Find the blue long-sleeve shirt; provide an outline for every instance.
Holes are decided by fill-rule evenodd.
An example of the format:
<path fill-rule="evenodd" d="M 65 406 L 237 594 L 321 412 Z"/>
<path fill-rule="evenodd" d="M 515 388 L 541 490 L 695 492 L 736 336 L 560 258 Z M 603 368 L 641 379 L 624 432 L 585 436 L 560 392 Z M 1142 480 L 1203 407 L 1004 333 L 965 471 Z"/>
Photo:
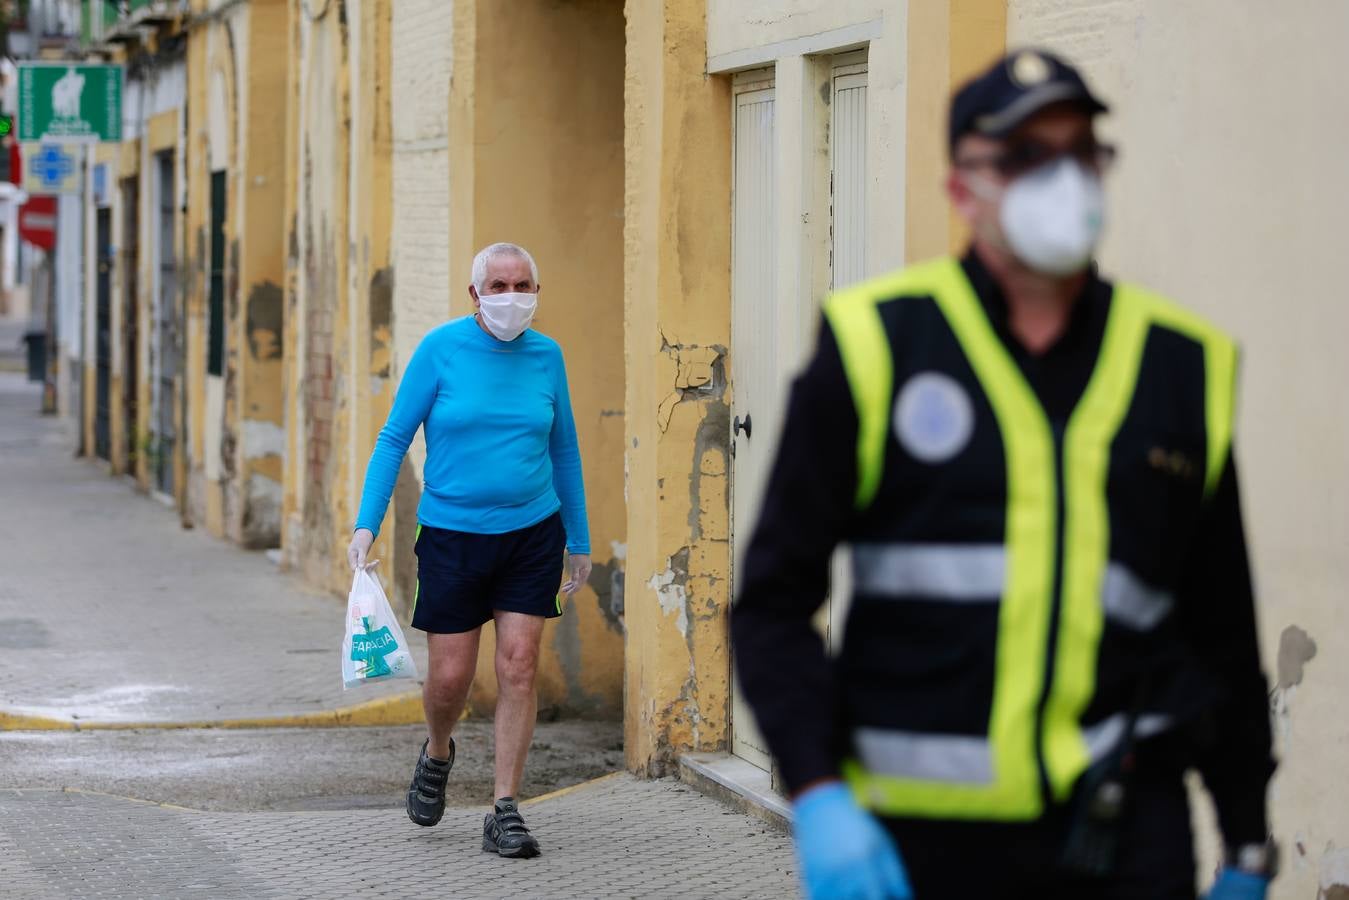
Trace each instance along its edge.
<path fill-rule="evenodd" d="M 496 340 L 468 316 L 440 325 L 422 339 L 403 374 L 390 415 L 377 440 L 368 467 L 356 526 L 378 534 L 403 458 L 419 426 L 424 428 L 427 450 L 418 521 L 432 527 L 481 534 L 498 534 L 533 526 L 561 509 L 570 554 L 590 554 L 581 462 L 562 351 L 556 341 L 530 329 L 510 343 Z"/>

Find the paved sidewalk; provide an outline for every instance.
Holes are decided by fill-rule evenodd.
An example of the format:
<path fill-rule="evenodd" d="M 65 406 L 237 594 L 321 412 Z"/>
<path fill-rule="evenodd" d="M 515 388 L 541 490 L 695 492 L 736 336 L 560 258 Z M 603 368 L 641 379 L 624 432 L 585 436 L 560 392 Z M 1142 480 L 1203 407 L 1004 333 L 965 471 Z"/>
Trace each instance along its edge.
<path fill-rule="evenodd" d="M 331 731 L 330 744 L 315 752 L 293 731 L 12 733 L 0 740 L 0 835 L 0 896 L 29 898 L 133 897 L 210 898 L 304 897 L 599 898 L 782 898 L 798 896 L 790 838 L 776 827 L 738 813 L 676 781 L 649 782 L 616 775 L 528 803 L 525 815 L 542 842 L 544 857 L 526 862 L 481 853 L 482 807 L 453 807 L 436 829 L 417 828 L 383 798 L 398 804 L 417 732 Z M 176 514 L 90 463 L 74 459 L 58 422 L 40 417 L 38 391 L 15 375 L 0 373 L 0 527 L 6 553 L 0 587 L 0 730 L 21 714 L 80 724 L 170 724 L 307 716 L 417 687 L 408 681 L 343 693 L 338 659 L 344 605 L 281 575 L 265 557 L 179 526 Z M 560 724 L 537 735 L 532 774 L 566 783 L 578 752 L 605 766 L 617 763 L 617 738 L 555 752 L 549 740 L 566 740 Z M 473 797 L 489 797 L 488 725 L 473 723 L 462 732 L 465 752 L 480 762 L 458 773 Z M 71 784 L 209 802 L 215 810 L 192 810 L 82 790 L 42 789 Z M 321 767 L 324 777 L 296 786 L 295 767 Z M 200 791 L 174 789 L 173 777 L 200 780 Z M 424 672 L 424 641 L 413 644 Z"/>
<path fill-rule="evenodd" d="M 21 372 L 27 374 L 27 350 L 22 336 L 29 330 L 29 323 L 25 320 L 18 320 L 10 318 L 0 318 L 0 372 Z"/>
<path fill-rule="evenodd" d="M 109 477 L 105 466 L 75 459 L 57 421 L 39 415 L 39 388 L 14 374 L 0 372 L 0 533 L 3 537 L 4 567 L 0 572 L 0 729 L 6 714 L 44 717 L 68 722 L 129 723 L 205 722 L 312 715 L 418 689 L 417 683 L 401 680 L 343 692 L 339 658 L 345 606 L 342 600 L 312 591 L 279 571 L 262 552 L 247 552 L 198 530 L 184 531 L 175 512 L 133 490 L 125 479 Z M 425 671 L 424 636 L 407 631 L 421 670 Z"/>
<path fill-rule="evenodd" d="M 35 731 L 0 731 L 0 793 L 15 790 L 82 790 L 219 812 L 404 809 L 406 790 L 426 732 L 423 724 L 396 727 Z M 538 723 L 518 795 L 523 799 L 538 797 L 617 771 L 623 766 L 622 725 L 618 722 L 566 720 Z M 447 787 L 447 805 L 460 807 L 485 805 L 493 796 L 495 748 L 492 720 L 468 718 L 455 728 L 457 759 Z M 0 897 L 7 897 L 0 881 Z"/>
<path fill-rule="evenodd" d="M 0 879 L 7 896 L 31 898 L 129 897 L 344 897 L 551 898 L 786 898 L 798 896 L 790 838 L 761 822 L 736 813 L 674 781 L 644 782 L 619 774 L 524 808 L 527 820 L 540 839 L 545 855 L 531 861 L 507 860 L 480 852 L 481 810 L 450 810 L 437 828 L 412 826 L 401 810 L 292 813 L 198 813 L 101 795 L 39 791 L 0 791 Z"/>

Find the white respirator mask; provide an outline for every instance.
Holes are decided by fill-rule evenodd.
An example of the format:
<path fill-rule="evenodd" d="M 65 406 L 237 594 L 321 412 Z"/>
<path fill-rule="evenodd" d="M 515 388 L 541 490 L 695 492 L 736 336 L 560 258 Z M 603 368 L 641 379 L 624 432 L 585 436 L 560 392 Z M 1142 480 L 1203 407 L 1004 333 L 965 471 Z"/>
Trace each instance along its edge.
<path fill-rule="evenodd" d="M 1063 156 L 1015 179 L 1002 194 L 999 219 L 1008 247 L 1022 263 L 1036 272 L 1054 276 L 1073 275 L 1087 266 L 1099 241 L 1104 225 L 1105 201 L 1100 177 L 1074 158 Z"/>
<path fill-rule="evenodd" d="M 501 293 L 489 295 L 479 295 L 479 313 L 488 330 L 499 340 L 508 342 L 516 339 L 529 327 L 537 311 L 537 293 Z"/>

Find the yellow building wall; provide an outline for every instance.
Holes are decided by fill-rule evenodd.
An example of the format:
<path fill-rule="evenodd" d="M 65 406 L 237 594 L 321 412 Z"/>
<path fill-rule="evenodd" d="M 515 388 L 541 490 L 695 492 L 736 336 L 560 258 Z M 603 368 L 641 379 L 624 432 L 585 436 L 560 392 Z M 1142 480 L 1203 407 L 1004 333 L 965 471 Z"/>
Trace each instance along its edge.
<path fill-rule="evenodd" d="M 962 250 L 969 239 L 965 226 L 951 208 L 945 190 L 945 176 L 948 170 L 948 111 L 952 93 L 1006 50 L 1006 0 L 946 0 L 939 2 L 909 4 L 908 27 L 908 92 L 905 189 L 905 260 L 914 262 Z"/>
<path fill-rule="evenodd" d="M 166 150 L 176 149 L 179 137 L 180 111 L 173 110 L 164 112 L 150 118 L 147 124 L 146 145 L 150 154 Z"/>
<path fill-rule="evenodd" d="M 1046 45 L 1076 61 L 1111 108 L 1101 128 L 1122 150 L 1108 182 L 1108 225 L 1101 263 L 1108 275 L 1139 282 L 1205 314 L 1238 338 L 1243 358 L 1236 444 L 1257 593 L 1259 626 L 1280 767 L 1271 786 L 1272 825 L 1283 847 L 1283 872 L 1273 886 L 1273 899 L 1349 897 L 1349 799 L 1341 777 L 1349 735 L 1341 696 L 1349 674 L 1349 619 L 1343 597 L 1349 586 L 1349 516 L 1345 515 L 1345 463 L 1349 450 L 1342 386 L 1349 377 L 1349 358 L 1341 348 L 1349 323 L 1349 308 L 1338 296 L 1349 180 L 1343 152 L 1349 120 L 1330 111 L 1349 109 L 1349 84 L 1342 72 L 1349 46 L 1349 4 L 1301 1 L 1234 17 L 1232 4 L 1211 0 L 1175 4 L 1130 0 L 1105 6 L 1066 0 L 1016 0 L 1009 4 L 1009 43 Z M 1212 872 L 1218 845 L 1206 800 L 1200 799 L 1202 873 Z"/>
<path fill-rule="evenodd" d="M 283 492 L 283 559 L 313 584 L 335 593 L 346 593 L 352 580 L 345 553 L 359 504 L 366 462 L 393 400 L 393 190 L 392 67 L 393 3 L 388 0 L 348 2 L 345 17 L 325 14 L 314 18 L 291 6 L 288 142 L 284 181 L 288 259 L 284 283 L 287 404 Z M 369 556 L 382 562 L 376 571 L 395 607 L 407 614 L 413 592 L 396 590 L 394 574 L 413 548 L 393 546 L 384 532 Z"/>
<path fill-rule="evenodd" d="M 295 210 L 288 265 L 295 271 L 285 309 L 292 322 L 294 363 L 290 369 L 290 443 L 294 497 L 283 535 L 284 558 L 313 584 L 344 593 L 351 583 L 344 550 L 351 529 L 350 471 L 352 454 L 348 446 L 352 381 L 350 363 L 349 195 L 352 143 L 346 124 L 353 111 L 347 44 L 348 22 L 359 19 L 356 6 L 341 17 L 330 6 L 316 17 L 292 1 L 291 20 L 295 25 L 290 58 L 297 111 L 287 165 L 296 169 L 288 191 Z"/>
<path fill-rule="evenodd" d="M 242 209 L 239 134 L 240 106 L 247 103 L 246 91 L 241 98 L 240 86 L 246 74 L 249 4 L 240 4 L 188 33 L 188 115 L 185 177 L 187 181 L 186 245 L 183 249 L 185 296 L 185 337 L 184 370 L 187 404 L 184 438 L 187 442 L 184 524 L 203 526 L 217 536 L 232 536 L 231 523 L 237 516 L 238 344 L 238 329 L 230 326 L 237 320 L 239 263 L 238 244 Z M 222 374 L 208 374 L 211 181 L 213 171 L 226 171 L 225 257 L 223 261 L 225 322 Z"/>
<path fill-rule="evenodd" d="M 792 105 L 820 75 L 816 59 L 861 44 L 869 51 L 868 178 L 878 191 L 867 217 L 869 268 L 878 273 L 905 260 L 944 253 L 964 239 L 953 227 L 941 183 L 946 171 L 946 103 L 952 86 L 999 53 L 1006 29 L 1002 2 L 959 0 L 921 4 L 771 0 L 749 9 L 731 0 L 666 3 L 627 4 L 626 290 L 628 535 L 629 594 L 625 730 L 628 766 L 637 772 L 663 772 L 680 752 L 728 747 L 730 662 L 725 617 L 730 603 L 726 378 L 736 361 L 725 357 L 730 328 L 730 78 L 706 78 L 706 65 L 728 70 L 774 65 L 787 103 L 780 120 L 784 129 L 820 127 Z M 783 303 L 802 307 L 787 322 L 814 322 L 819 277 L 802 261 L 820 237 L 792 203 L 811 204 L 806 155 L 816 139 L 805 133 L 779 153 L 780 179 L 794 193 L 781 210 L 780 243 L 785 246 Z M 686 390 L 706 377 L 710 392 Z"/>
<path fill-rule="evenodd" d="M 445 5 L 348 2 L 346 19 L 290 15 L 287 135 L 282 222 L 289 233 L 283 334 L 289 395 L 283 471 L 284 560 L 314 584 L 339 593 L 351 583 L 344 557 L 371 449 L 391 405 L 398 372 L 425 331 L 468 307 L 469 262 L 475 249 L 494 240 L 514 240 L 532 249 L 541 267 L 544 292 L 539 326 L 568 350 L 571 386 L 587 477 L 596 568 L 592 583 L 546 634 L 539 682 L 541 706 L 571 713 L 618 715 L 622 680 L 622 564 L 625 525 L 622 473 L 622 8 L 609 0 L 553 8 L 523 2 L 506 17 L 499 8 L 459 3 L 452 14 Z M 408 91 L 426 70 L 393 72 L 393 44 L 431 30 L 462 21 L 470 23 L 454 39 L 475 35 L 453 76 L 460 118 L 447 102 L 437 116 Z M 420 483 L 400 485 L 371 556 L 396 608 L 410 613 L 413 583 L 397 574 L 415 566 L 411 543 Z M 426 227 L 424 194 L 447 186 L 418 184 L 415 175 L 435 172 L 436 130 L 467 117 L 468 125 L 447 141 L 441 178 L 450 178 L 448 197 L 481 199 L 480 205 L 453 204 L 438 243 Z M 428 294 L 425 274 L 443 265 L 455 234 L 463 242 L 451 293 Z M 490 713 L 496 692 L 490 628 L 472 706 Z M 474 56 L 498 60 L 506 54 L 518 61 L 508 72 L 498 66 L 485 81 L 473 82 Z M 401 239 L 395 249 L 389 235 L 413 225 L 420 230 Z M 451 98 L 448 64 L 441 89 Z"/>
<path fill-rule="evenodd" d="M 151 469 L 151 436 L 155 432 L 154 389 L 154 355 L 159 353 L 156 284 L 156 245 L 159 240 L 157 194 L 158 167 L 155 154 L 166 151 L 177 152 L 184 111 L 181 107 L 163 112 L 148 118 L 138 157 L 139 196 L 138 313 L 139 326 L 138 351 L 137 454 L 134 476 L 141 487 L 148 490 L 154 486 L 154 476 Z M 174 203 L 176 223 L 180 219 L 179 205 Z M 182 230 L 174 227 L 175 236 Z"/>
<path fill-rule="evenodd" d="M 476 5 L 476 18 L 456 33 L 456 48 L 466 48 L 472 67 L 456 54 L 451 111 L 451 195 L 458 200 L 451 222 L 451 312 L 461 316 L 472 309 L 468 289 L 472 254 L 490 243 L 507 240 L 526 247 L 538 263 L 542 288 L 535 328 L 559 341 L 564 352 L 583 463 L 594 565 L 590 584 L 566 602 L 565 616 L 549 622 L 544 635 L 538 682 L 541 706 L 574 714 L 618 716 L 622 705 L 624 588 L 626 516 L 623 493 L 624 397 L 623 264 L 623 7 L 619 0 L 582 0 L 566 4 L 545 4 L 530 0 L 485 3 L 457 2 L 457 21 Z M 487 627 L 471 704 L 486 713 L 495 705 L 494 632 Z M 471 138 L 455 129 L 463 123 L 472 128 Z"/>
<path fill-rule="evenodd" d="M 300 162 L 301 85 L 304 79 L 303 67 L 300 63 L 300 11 L 298 0 L 287 0 L 286 55 L 292 62 L 287 68 L 284 90 L 286 99 L 284 133 L 287 150 L 283 170 L 282 216 L 285 233 L 285 260 L 283 288 L 283 345 L 282 364 L 286 398 L 285 433 L 282 486 L 282 561 L 288 569 L 303 569 L 298 547 L 303 528 L 300 506 L 303 480 L 306 474 L 304 433 L 297 415 L 300 401 L 298 390 L 304 370 L 300 358 L 303 336 L 298 320 L 300 284 L 299 225 L 302 168 Z"/>
<path fill-rule="evenodd" d="M 281 0 L 257 0 L 230 8 L 189 32 L 186 245 L 183 249 L 186 320 L 185 384 L 187 388 L 185 521 L 249 547 L 274 547 L 280 543 L 284 450 L 283 282 L 285 259 L 285 236 L 280 215 L 284 197 L 287 5 Z M 224 321 L 222 373 L 207 374 L 210 269 L 214 263 L 222 268 Z M 225 171 L 224 259 L 212 261 L 210 229 L 212 173 Z M 152 122 L 151 140 L 165 142 L 170 122 Z"/>
<path fill-rule="evenodd" d="M 350 398 L 348 416 L 339 420 L 339 435 L 344 461 L 339 489 L 341 500 L 333 555 L 342 562 L 341 581 L 349 584 L 350 574 L 345 565 L 345 550 L 359 506 L 365 465 L 393 401 L 393 385 L 391 375 L 394 272 L 392 266 L 393 203 L 392 52 L 394 4 L 389 0 L 361 0 L 348 14 L 349 83 L 352 87 L 349 126 L 344 138 L 350 145 L 348 243 L 351 249 L 346 268 L 349 309 L 345 334 L 339 341 L 344 390 Z M 395 606 L 406 614 L 412 592 L 401 595 L 394 588 L 394 575 L 403 556 L 412 557 L 411 546 L 394 546 L 383 533 L 369 558 L 382 560 L 376 572 Z"/>
<path fill-rule="evenodd" d="M 144 488 L 152 486 L 149 458 L 153 395 L 152 345 L 157 339 L 154 248 L 159 239 L 155 152 L 173 150 L 189 203 L 174 223 L 178 288 L 183 298 L 183 358 L 178 378 L 186 397 L 178 420 L 174 486 L 185 526 L 204 524 L 211 532 L 258 547 L 278 543 L 283 411 L 280 354 L 280 281 L 283 273 L 284 237 L 277 212 L 282 203 L 284 142 L 276 139 L 284 121 L 286 3 L 281 0 L 257 0 L 229 8 L 188 31 L 186 70 L 188 104 L 145 118 L 141 137 L 90 148 L 88 164 L 107 166 L 111 245 L 111 341 L 110 466 L 114 472 L 129 471 Z M 206 375 L 211 172 L 227 171 L 224 372 L 219 377 Z M 90 348 L 82 376 L 90 398 L 96 385 L 97 355 L 94 350 L 97 280 L 101 264 L 95 245 L 97 212 L 89 191 L 84 195 L 86 335 Z M 136 181 L 135 235 L 126 233 L 125 180 Z M 94 403 L 84 406 L 85 453 L 93 453 Z M 129 419 L 124 387 L 135 376 L 135 420 Z M 133 313 L 137 333 L 134 359 L 127 356 L 126 336 Z M 241 303 L 241 285 L 251 288 L 252 303 Z M 136 296 L 126 296 L 133 266 Z M 152 51 L 158 36 L 149 35 L 146 49 Z"/>
<path fill-rule="evenodd" d="M 728 424 L 724 357 L 730 334 L 730 82 L 725 78 L 705 78 L 707 35 L 704 0 L 629 1 L 626 8 L 625 287 L 627 550 L 625 749 L 628 768 L 642 774 L 664 773 L 680 751 L 724 748 L 729 734 L 730 678 L 727 622 L 729 565 Z"/>
<path fill-rule="evenodd" d="M 247 547 L 274 547 L 280 545 L 282 466 L 285 444 L 283 346 L 283 291 L 285 239 L 282 216 L 286 147 L 285 136 L 287 57 L 286 4 L 274 2 L 254 2 L 248 19 L 247 70 L 242 82 L 247 101 L 242 106 L 241 152 L 242 177 L 234 181 L 242 194 L 232 209 L 239 210 L 240 227 L 236 230 L 234 255 L 240 268 L 229 306 L 230 357 L 238 395 L 237 405 L 229 410 L 229 432 L 234 438 L 233 520 L 228 523 L 230 536 Z"/>
<path fill-rule="evenodd" d="M 356 395 L 364 401 L 356 404 L 353 428 L 353 458 L 348 486 L 352 521 L 358 508 L 365 462 L 390 411 L 394 394 L 392 381 L 394 294 L 393 241 L 394 176 L 393 77 L 393 0 L 363 2 L 360 7 L 358 101 L 352 122 L 355 163 L 352 173 L 354 207 L 349 229 L 351 244 L 360 251 L 349 267 L 354 323 L 353 370 L 367 376 L 356 380 Z M 372 548 L 372 558 L 389 560 L 378 572 L 391 596 L 397 558 L 383 555 L 386 547 Z M 411 557 L 411 547 L 401 547 L 401 553 Z"/>
<path fill-rule="evenodd" d="M 456 50 L 455 42 L 463 37 L 454 19 L 465 18 L 471 23 L 473 8 L 460 3 L 452 15 L 440 0 L 405 0 L 393 6 L 390 46 L 390 98 L 393 145 L 391 248 L 389 266 L 375 273 L 386 297 L 371 293 L 372 352 L 380 352 L 384 364 L 373 363 L 370 427 L 378 430 L 387 416 L 400 375 L 424 334 L 447 319 L 451 306 L 450 255 L 452 204 L 450 165 L 450 106 L 452 62 L 457 59 L 461 68 L 456 82 L 471 78 L 473 50 Z M 394 604 L 408 614 L 416 589 L 417 560 L 413 551 L 425 453 L 424 439 L 417 434 L 400 469 L 390 507 L 372 553 L 387 562 L 379 568 Z M 472 141 L 471 117 L 453 132 L 456 144 Z M 453 197 L 472 196 L 471 187 L 456 181 Z M 366 459 L 360 459 L 355 475 L 363 478 Z"/>
<path fill-rule="evenodd" d="M 159 237 L 152 227 L 152 193 L 153 135 L 147 121 L 146 133 L 140 141 L 136 157 L 138 252 L 135 260 L 137 295 L 136 321 L 137 335 L 137 355 L 133 364 L 137 367 L 135 432 L 134 436 L 135 454 L 131 474 L 143 491 L 149 489 L 151 480 L 149 435 L 151 431 L 153 391 L 151 362 L 152 344 L 154 338 L 153 243 Z M 178 110 L 173 110 L 156 118 L 177 120 Z"/>
<path fill-rule="evenodd" d="M 109 162 L 108 176 L 111 203 L 113 256 L 111 278 L 111 311 L 112 377 L 110 397 L 110 451 L 112 471 L 117 474 L 134 474 L 136 455 L 134 444 L 137 423 L 132 416 L 139 413 L 127 403 L 127 387 L 139 374 L 137 359 L 128 354 L 127 334 L 139 317 L 139 292 L 133 295 L 128 289 L 128 268 L 137 266 L 139 256 L 129 256 L 139 245 L 139 182 L 140 140 L 130 139 L 116 145 Z M 127 226 L 128 209 L 125 189 L 128 179 L 137 182 L 136 234 L 129 233 Z"/>

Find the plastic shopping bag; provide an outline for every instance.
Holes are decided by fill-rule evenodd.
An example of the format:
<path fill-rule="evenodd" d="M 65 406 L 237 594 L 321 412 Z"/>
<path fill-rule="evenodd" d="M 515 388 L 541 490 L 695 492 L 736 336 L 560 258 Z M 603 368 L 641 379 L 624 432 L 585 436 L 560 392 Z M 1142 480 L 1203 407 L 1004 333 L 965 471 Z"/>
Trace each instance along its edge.
<path fill-rule="evenodd" d="M 342 651 L 342 672 L 344 688 L 348 689 L 372 682 L 395 678 L 417 678 L 416 667 L 405 638 L 379 582 L 365 567 L 356 571 L 348 602 L 345 632 Z"/>

